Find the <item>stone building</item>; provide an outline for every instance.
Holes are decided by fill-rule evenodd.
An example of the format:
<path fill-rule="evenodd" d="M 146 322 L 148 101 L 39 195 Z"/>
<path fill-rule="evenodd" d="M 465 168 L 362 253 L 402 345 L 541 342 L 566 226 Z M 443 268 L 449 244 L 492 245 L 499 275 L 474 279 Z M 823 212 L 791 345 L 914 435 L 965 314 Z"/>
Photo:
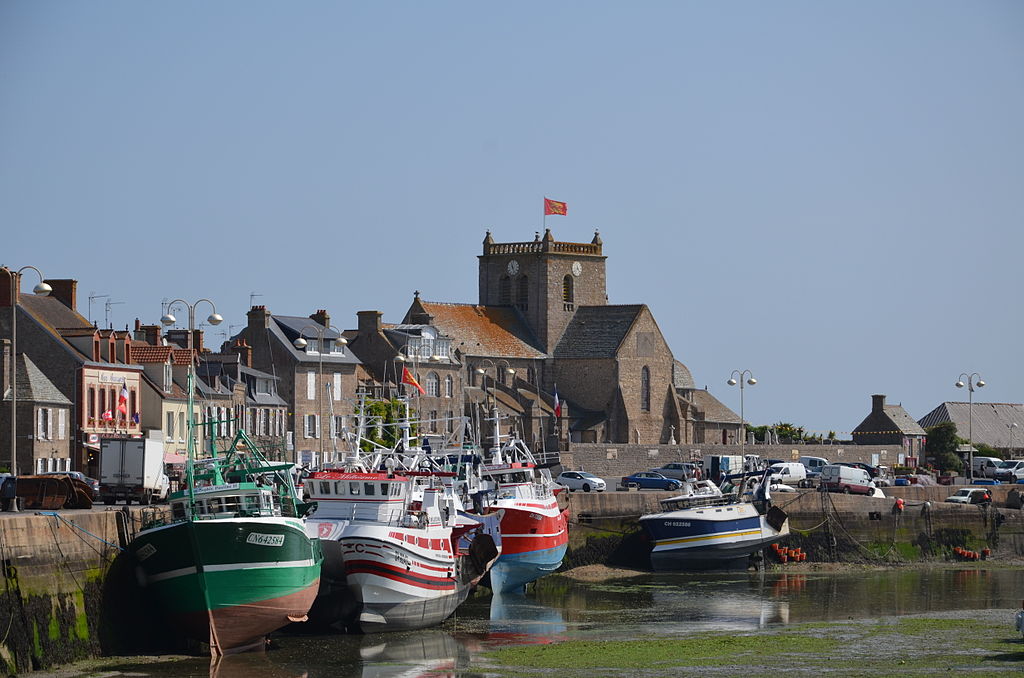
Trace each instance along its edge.
<path fill-rule="evenodd" d="M 737 439 L 740 418 L 723 416 L 724 407 L 706 392 L 696 392 L 685 366 L 676 361 L 649 308 L 645 304 L 609 305 L 603 243 L 597 232 L 590 243 L 557 242 L 549 229 L 530 242 L 497 243 L 488 231 L 478 261 L 478 303 L 474 305 L 425 301 L 417 294 L 402 324 L 434 326 L 450 340 L 456 361 L 461 364 L 471 413 L 477 400 L 485 401 L 484 410 L 497 405 L 515 418 L 526 436 L 563 447 L 570 441 L 587 442 L 691 443 L 698 439 Z M 562 404 L 562 422 L 553 417 L 556 391 Z M 708 408 L 714 404 L 715 413 L 708 419 Z"/>
<path fill-rule="evenodd" d="M 859 445 L 889 445 L 898 446 L 907 457 L 923 458 L 927 432 L 899 405 L 885 404 L 886 395 L 881 394 L 872 395 L 872 407 L 870 413 L 852 432 L 853 442 Z"/>
<path fill-rule="evenodd" d="M 337 461 L 342 451 L 340 447 L 347 421 L 354 411 L 355 396 L 360 382 L 366 376 L 359 358 L 347 348 L 347 339 L 331 324 L 330 317 L 324 309 L 305 317 L 274 315 L 263 305 L 252 307 L 248 313 L 248 324 L 232 341 L 243 340 L 251 350 L 252 368 L 277 377 L 277 393 L 289 406 L 286 445 L 291 462 L 311 466 Z M 298 349 L 294 342 L 301 337 L 306 345 Z"/>
<path fill-rule="evenodd" d="M 16 367 L 16 382 L 18 434 L 17 447 L 17 469 L 20 474 L 28 474 L 71 470 L 72 431 L 71 424 L 71 401 L 52 384 L 26 354 L 22 353 L 18 355 Z M 4 443 L 9 443 L 11 405 L 10 370 L 11 348 L 9 340 L 3 339 L 0 363 L 3 370 L 0 411 L 0 435 L 4 435 Z M 0 466 L 7 467 L 11 459 L 5 454 L 0 460 Z"/>

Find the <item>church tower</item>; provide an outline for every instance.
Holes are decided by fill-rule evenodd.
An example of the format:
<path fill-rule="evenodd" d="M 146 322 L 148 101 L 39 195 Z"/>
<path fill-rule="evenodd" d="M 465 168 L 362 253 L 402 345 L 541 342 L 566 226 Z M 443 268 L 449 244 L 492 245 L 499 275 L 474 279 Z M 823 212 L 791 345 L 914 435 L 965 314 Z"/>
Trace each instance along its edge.
<path fill-rule="evenodd" d="M 479 258 L 479 304 L 491 306 L 513 306 L 519 310 L 541 343 L 541 350 L 551 354 L 578 307 L 607 305 L 605 257 L 602 253 L 602 240 L 596 231 L 591 243 L 558 242 L 548 228 L 542 238 L 538 232 L 533 242 L 495 243 L 489 230 L 483 242 L 483 253 Z"/>

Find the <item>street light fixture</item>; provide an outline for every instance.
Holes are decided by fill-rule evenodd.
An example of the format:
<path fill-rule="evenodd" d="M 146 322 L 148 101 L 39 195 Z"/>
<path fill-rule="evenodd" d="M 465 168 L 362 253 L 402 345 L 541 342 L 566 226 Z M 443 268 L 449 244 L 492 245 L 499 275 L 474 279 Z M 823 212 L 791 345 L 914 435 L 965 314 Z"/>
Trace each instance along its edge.
<path fill-rule="evenodd" d="M 973 393 L 976 387 L 980 388 L 985 386 L 985 383 L 977 372 L 972 373 L 962 373 L 955 385 L 958 388 L 962 388 L 966 385 L 968 389 L 969 397 L 969 415 L 968 454 L 968 472 L 967 476 L 969 483 L 973 482 Z M 966 384 L 964 380 L 966 377 Z"/>
<path fill-rule="evenodd" d="M 167 304 L 167 311 L 161 318 L 161 323 L 168 327 L 175 324 L 177 320 L 170 312 L 171 306 L 176 303 L 183 303 L 188 309 L 188 323 L 187 348 L 191 354 L 187 374 L 187 406 L 188 410 L 187 425 L 187 446 L 188 462 L 186 466 L 186 477 L 190 498 L 194 501 L 194 489 L 193 466 L 191 462 L 195 459 L 196 449 L 194 401 L 195 389 L 195 357 L 193 353 L 193 337 L 195 329 L 195 309 L 200 303 L 205 302 L 211 306 L 213 311 L 206 321 L 211 325 L 219 325 L 224 319 L 218 314 L 214 302 L 206 298 L 201 298 L 191 304 L 181 299 L 176 299 Z M 219 484 L 223 481 L 219 476 L 219 470 L 216 470 L 215 484 Z"/>
<path fill-rule="evenodd" d="M 1013 437 L 1014 431 L 1018 426 L 1017 422 L 1014 422 L 1007 424 L 1009 435 L 1008 453 L 1012 459 L 1013 449 Z"/>
<path fill-rule="evenodd" d="M 728 385 L 733 386 L 739 385 L 740 389 L 741 413 L 741 454 L 744 458 L 743 464 L 746 465 L 745 452 L 745 443 L 746 437 L 744 403 L 744 392 L 745 384 L 752 386 L 757 385 L 757 380 L 753 376 L 750 370 L 733 370 L 730 378 L 727 382 Z"/>
<path fill-rule="evenodd" d="M 316 335 L 319 359 L 318 378 L 321 386 L 317 389 L 318 397 L 318 421 L 323 422 L 323 392 L 327 389 L 327 385 L 324 381 L 323 365 L 324 345 L 325 334 L 329 330 L 333 330 L 339 335 L 336 342 L 342 346 L 346 346 L 348 342 L 339 329 L 332 325 L 326 327 L 319 324 L 308 324 L 299 329 L 299 336 L 292 342 L 296 349 L 303 350 L 308 346 L 308 342 L 303 336 L 307 328 L 312 328 Z M 319 463 L 324 464 L 324 451 L 323 436 L 318 434 L 319 444 Z M 335 446 L 334 451 L 336 460 L 337 451 Z M 336 446 L 336 442 L 331 444 Z"/>
<path fill-rule="evenodd" d="M 40 281 L 33 289 L 33 293 L 38 296 L 48 296 L 52 291 L 52 287 L 48 284 L 39 269 L 33 266 L 25 266 L 14 272 L 5 267 L 1 270 L 6 272 L 10 280 L 11 324 L 10 382 L 11 400 L 10 433 L 10 472 L 12 476 L 18 476 L 16 434 L 17 395 L 16 368 L 16 339 L 18 291 L 20 287 L 20 278 L 22 271 L 29 269 L 33 270 L 39 275 Z M 11 503 L 11 511 L 18 512 L 17 497 Z"/>

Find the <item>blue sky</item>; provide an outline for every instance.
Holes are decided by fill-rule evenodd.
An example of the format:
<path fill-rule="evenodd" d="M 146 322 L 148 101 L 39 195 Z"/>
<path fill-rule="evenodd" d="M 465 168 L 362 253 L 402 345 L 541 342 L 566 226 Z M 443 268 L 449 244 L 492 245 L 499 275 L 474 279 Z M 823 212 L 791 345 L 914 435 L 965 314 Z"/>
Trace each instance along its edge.
<path fill-rule="evenodd" d="M 588 242 L 598 228 L 605 243 L 610 303 L 648 303 L 677 358 L 688 364 L 696 381 L 738 411 L 739 393 L 725 384 L 732 369 L 752 369 L 760 384 L 746 390 L 745 411 L 752 423 L 794 422 L 813 430 L 849 431 L 867 414 L 872 393 L 884 393 L 918 419 L 944 400 L 967 400 L 953 385 L 961 371 L 979 371 L 988 384 L 976 401 L 1023 402 L 1024 168 L 1024 4 L 1017 2 L 435 2 L 52 2 L 9 0 L 0 4 L 0 265 L 36 265 L 50 278 L 78 278 L 81 311 L 90 293 L 112 295 L 112 325 L 157 321 L 162 299 L 211 297 L 230 324 L 241 325 L 252 292 L 275 313 L 304 315 L 326 307 L 339 328 L 354 327 L 356 310 L 380 309 L 388 321 L 399 321 L 417 289 L 430 301 L 476 302 L 477 257 L 487 228 L 499 242 L 531 240 L 540 226 L 543 195 L 568 202 L 569 215 L 548 219 L 556 239 Z M 104 321 L 103 299 L 98 299 L 92 317 Z"/>

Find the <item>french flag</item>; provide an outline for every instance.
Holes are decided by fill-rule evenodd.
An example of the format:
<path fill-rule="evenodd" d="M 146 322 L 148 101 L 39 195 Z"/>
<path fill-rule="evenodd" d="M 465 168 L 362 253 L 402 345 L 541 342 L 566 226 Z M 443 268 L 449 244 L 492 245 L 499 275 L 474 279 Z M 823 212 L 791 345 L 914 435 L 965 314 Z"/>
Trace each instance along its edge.
<path fill-rule="evenodd" d="M 127 417 L 128 402 L 129 392 L 126 385 L 123 385 L 118 398 L 117 411 L 124 415 Z"/>
<path fill-rule="evenodd" d="M 562 402 L 559 397 L 557 390 L 557 385 L 555 385 L 554 390 L 553 396 L 554 402 L 554 415 L 556 418 L 561 417 L 562 411 Z"/>

